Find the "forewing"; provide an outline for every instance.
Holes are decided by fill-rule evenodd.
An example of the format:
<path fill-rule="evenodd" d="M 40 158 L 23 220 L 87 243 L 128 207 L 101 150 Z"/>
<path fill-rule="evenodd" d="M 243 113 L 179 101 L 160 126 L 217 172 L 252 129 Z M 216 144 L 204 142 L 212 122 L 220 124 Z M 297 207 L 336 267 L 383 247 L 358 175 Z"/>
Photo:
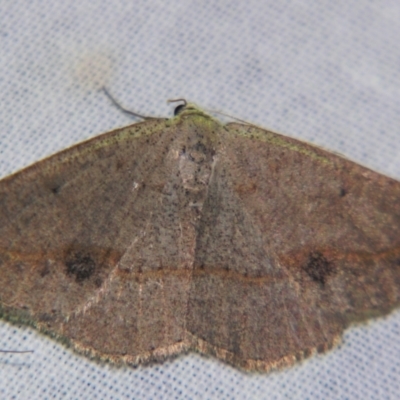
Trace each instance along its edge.
<path fill-rule="evenodd" d="M 156 357 L 153 350 L 162 348 L 160 356 L 177 351 L 175 344 L 182 342 L 187 286 L 187 275 L 177 273 L 178 259 L 177 238 L 181 233 L 167 219 L 176 217 L 179 212 L 179 203 L 165 200 L 164 189 L 170 177 L 174 162 L 165 156 L 177 130 L 167 126 L 164 120 L 158 120 L 133 125 L 95 138 L 49 158 L 3 180 L 0 184 L 0 296 L 2 313 L 11 320 L 28 322 L 51 334 L 69 340 L 77 349 L 117 361 L 125 357 L 125 361 L 134 363 Z M 157 272 L 161 264 L 172 269 L 172 273 Z M 166 230 L 161 237 L 158 226 L 165 226 Z"/>
<path fill-rule="evenodd" d="M 240 124 L 231 124 L 220 131 L 220 142 L 207 201 L 204 207 L 197 243 L 196 259 L 189 302 L 187 328 L 199 350 L 214 354 L 244 368 L 266 370 L 291 363 L 318 350 L 323 351 L 332 346 L 350 322 L 386 313 L 400 303 L 400 183 L 313 146 L 254 127 Z"/>

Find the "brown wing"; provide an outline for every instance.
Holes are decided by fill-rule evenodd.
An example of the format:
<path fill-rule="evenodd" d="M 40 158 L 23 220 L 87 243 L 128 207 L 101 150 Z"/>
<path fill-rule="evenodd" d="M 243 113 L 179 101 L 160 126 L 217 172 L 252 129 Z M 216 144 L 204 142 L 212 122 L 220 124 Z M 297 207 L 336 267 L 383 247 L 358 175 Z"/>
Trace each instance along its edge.
<path fill-rule="evenodd" d="M 36 325 L 39 329 L 69 340 L 77 349 L 116 361 L 136 363 L 175 354 L 191 346 L 245 368 L 266 370 L 274 366 L 287 365 L 317 349 L 324 350 L 331 346 L 350 321 L 387 312 L 399 303 L 400 217 L 400 184 L 314 147 L 255 128 L 236 124 L 223 127 L 190 107 L 178 122 L 153 121 L 134 125 L 99 137 L 52 157 L 0 182 L 0 280 L 2 313 L 7 318 Z"/>
<path fill-rule="evenodd" d="M 199 230 L 194 271 L 189 301 L 187 329 L 193 336 L 194 346 L 203 352 L 212 353 L 243 368 L 264 370 L 293 363 L 317 350 L 323 351 L 332 346 L 349 323 L 388 312 L 400 303 L 400 183 L 315 147 L 254 127 L 230 123 L 220 134 L 220 145 Z"/>
<path fill-rule="evenodd" d="M 181 232 L 177 223 L 181 206 L 176 196 L 166 193 L 166 183 L 173 184 L 176 170 L 175 150 L 168 152 L 176 140 L 176 127 L 167 127 L 166 121 L 159 120 L 137 124 L 106 134 L 60 153 L 1 181 L 0 187 L 0 304 L 3 317 L 19 322 L 29 323 L 57 337 L 66 339 L 80 350 L 117 361 L 122 360 L 133 363 L 174 353 L 182 347 L 184 320 L 187 301 L 188 273 L 181 269 L 179 242 Z"/>

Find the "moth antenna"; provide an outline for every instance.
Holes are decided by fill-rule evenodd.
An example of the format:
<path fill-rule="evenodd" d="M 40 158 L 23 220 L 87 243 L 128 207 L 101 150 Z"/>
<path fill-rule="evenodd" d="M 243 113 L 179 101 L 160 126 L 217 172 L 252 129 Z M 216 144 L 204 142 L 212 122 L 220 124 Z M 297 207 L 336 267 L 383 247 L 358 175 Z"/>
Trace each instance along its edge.
<path fill-rule="evenodd" d="M 188 105 L 186 104 L 188 104 L 186 99 L 182 98 L 177 98 L 179 99 L 171 99 L 167 100 L 167 103 L 177 102 L 181 102 L 179 101 L 183 102 L 183 105 L 184 107 Z"/>
<path fill-rule="evenodd" d="M 212 114 L 217 114 L 230 118 L 239 122 L 241 122 L 247 125 L 248 125 L 257 126 L 245 120 L 243 120 L 239 118 L 235 117 L 231 115 L 217 110 L 210 109 L 206 109 L 204 110 Z"/>
<path fill-rule="evenodd" d="M 27 353 L 31 353 L 34 351 L 32 350 L 19 351 L 13 350 L 1 350 L 0 348 L 0 353 L 16 353 L 20 354 Z"/>
<path fill-rule="evenodd" d="M 103 91 L 110 100 L 118 109 L 127 114 L 132 116 L 146 120 L 158 119 L 157 117 L 145 116 L 141 114 L 134 112 L 123 107 L 109 92 L 106 88 L 107 87 L 102 87 Z"/>

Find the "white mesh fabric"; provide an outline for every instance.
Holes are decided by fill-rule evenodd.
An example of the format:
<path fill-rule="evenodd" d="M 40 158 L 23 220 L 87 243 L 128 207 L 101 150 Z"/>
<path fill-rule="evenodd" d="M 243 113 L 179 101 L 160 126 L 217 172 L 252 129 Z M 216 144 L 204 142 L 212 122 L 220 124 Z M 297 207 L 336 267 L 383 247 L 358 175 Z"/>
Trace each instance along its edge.
<path fill-rule="evenodd" d="M 79 141 L 133 121 L 112 106 L 99 89 L 104 83 L 127 108 L 149 115 L 169 116 L 172 110 L 164 100 L 182 96 L 206 108 L 218 109 L 243 119 L 323 146 L 400 180 L 400 4 L 397 0 L 361 1 L 207 1 L 83 0 L 60 2 L 45 1 L 1 0 L 0 5 L 0 173 L 2 177 Z M 213 359 L 191 354 L 156 366 L 133 369 L 101 365 L 80 356 L 30 329 L 0 323 L 0 349 L 34 349 L 32 354 L 0 354 L 0 398 L 33 399 L 61 398 L 82 399 L 194 398 L 249 399 L 399 398 L 400 389 L 400 311 L 388 317 L 347 331 L 342 345 L 328 354 L 315 357 L 290 369 L 270 374 L 245 374 Z"/>

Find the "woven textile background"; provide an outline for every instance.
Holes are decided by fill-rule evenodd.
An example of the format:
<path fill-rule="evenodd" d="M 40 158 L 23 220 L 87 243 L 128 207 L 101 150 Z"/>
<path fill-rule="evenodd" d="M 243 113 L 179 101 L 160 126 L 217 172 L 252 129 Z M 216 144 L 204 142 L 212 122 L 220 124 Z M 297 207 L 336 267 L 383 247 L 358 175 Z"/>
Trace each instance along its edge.
<path fill-rule="evenodd" d="M 182 96 L 208 109 L 217 109 L 254 123 L 322 146 L 400 180 L 400 2 L 396 0 L 369 1 L 365 0 L 232 1 L 80 0 L 75 1 L 33 0 L 0 0 L 0 176 L 4 176 L 82 140 L 133 121 L 116 109 L 99 89 L 104 84 L 128 108 L 147 115 L 170 116 L 172 109 L 164 100 Z M 32 354 L 0 354 L 0 399 L 7 399 L 170 399 L 349 399 L 398 398 L 400 391 L 400 311 L 390 316 L 346 331 L 342 345 L 326 355 L 317 356 L 290 369 L 270 374 L 246 374 L 213 359 L 191 354 L 163 364 L 137 369 L 101 365 L 80 356 L 30 329 L 0 323 L 0 349 L 34 349 Z"/>

